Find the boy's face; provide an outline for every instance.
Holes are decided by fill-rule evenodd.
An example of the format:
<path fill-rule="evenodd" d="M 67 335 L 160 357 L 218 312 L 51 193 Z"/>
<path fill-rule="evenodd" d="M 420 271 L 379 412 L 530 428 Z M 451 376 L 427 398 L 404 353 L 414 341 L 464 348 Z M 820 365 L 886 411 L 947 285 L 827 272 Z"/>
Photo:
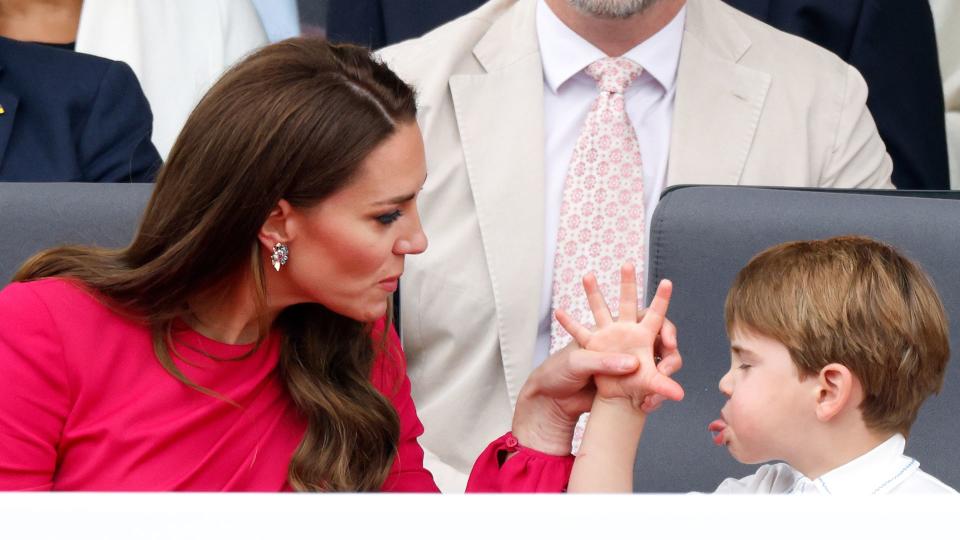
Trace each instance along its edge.
<path fill-rule="evenodd" d="M 734 328 L 731 337 L 731 368 L 721 379 L 719 385 L 721 391 L 728 399 L 721 412 L 721 418 L 710 425 L 718 445 L 725 445 L 735 459 L 743 463 L 759 463 L 772 460 L 791 461 L 791 457 L 803 449 L 805 433 L 817 420 L 815 413 L 817 377 L 807 377 L 802 381 L 786 347 L 774 339 L 743 329 Z"/>

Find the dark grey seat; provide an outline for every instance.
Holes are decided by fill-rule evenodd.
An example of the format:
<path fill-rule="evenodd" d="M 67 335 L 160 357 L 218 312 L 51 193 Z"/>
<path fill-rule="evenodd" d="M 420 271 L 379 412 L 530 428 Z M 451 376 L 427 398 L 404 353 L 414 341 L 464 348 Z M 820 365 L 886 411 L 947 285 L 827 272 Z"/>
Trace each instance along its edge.
<path fill-rule="evenodd" d="M 658 205 L 651 230 L 648 291 L 662 278 L 670 278 L 676 286 L 668 317 L 677 324 L 685 368 L 676 376 L 687 392 L 682 403 L 669 403 L 649 418 L 635 468 L 636 491 L 645 492 L 712 491 L 725 477 L 750 475 L 757 467 L 740 465 L 722 448 L 714 447 L 706 427 L 717 415 L 724 402 L 717 383 L 729 367 L 729 344 L 724 331 L 723 304 L 728 289 L 738 271 L 757 252 L 783 241 L 822 238 L 848 234 L 863 234 L 890 243 L 917 262 L 930 274 L 946 307 L 950 323 L 951 359 L 942 393 L 926 402 L 908 440 L 906 453 L 918 459 L 922 468 L 955 488 L 960 488 L 960 468 L 954 454 L 960 445 L 960 283 L 960 201 L 900 195 L 712 186 L 690 186 L 667 191 Z"/>
<path fill-rule="evenodd" d="M 25 260 L 39 250 L 67 243 L 92 244 L 107 247 L 120 247 L 129 243 L 135 233 L 140 217 L 153 188 L 153 184 L 44 183 L 0 183 L 0 273 L 1 283 L 6 283 Z"/>

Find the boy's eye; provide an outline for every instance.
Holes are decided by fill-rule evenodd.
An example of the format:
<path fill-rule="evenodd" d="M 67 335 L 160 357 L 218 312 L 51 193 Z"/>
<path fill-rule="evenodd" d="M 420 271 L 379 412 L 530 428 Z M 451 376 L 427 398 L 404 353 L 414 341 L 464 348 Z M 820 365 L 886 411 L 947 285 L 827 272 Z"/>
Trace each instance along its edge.
<path fill-rule="evenodd" d="M 752 367 L 751 365 L 742 363 L 738 366 L 738 369 L 745 370 L 747 370 Z"/>
<path fill-rule="evenodd" d="M 376 217 L 375 219 L 382 224 L 388 225 L 400 218 L 402 214 L 400 210 L 396 210 L 390 213 L 381 215 Z"/>

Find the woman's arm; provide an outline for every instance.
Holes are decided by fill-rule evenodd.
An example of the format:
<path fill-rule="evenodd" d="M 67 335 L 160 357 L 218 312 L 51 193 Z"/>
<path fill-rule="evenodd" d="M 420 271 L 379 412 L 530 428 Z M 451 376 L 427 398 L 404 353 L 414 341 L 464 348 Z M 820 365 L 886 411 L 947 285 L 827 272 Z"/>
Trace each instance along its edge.
<path fill-rule="evenodd" d="M 70 390 L 60 342 L 55 324 L 41 299 L 31 290 L 32 284 L 14 283 L 0 291 L 0 491 L 21 490 L 51 490 L 58 457 L 57 446 L 70 406 Z"/>

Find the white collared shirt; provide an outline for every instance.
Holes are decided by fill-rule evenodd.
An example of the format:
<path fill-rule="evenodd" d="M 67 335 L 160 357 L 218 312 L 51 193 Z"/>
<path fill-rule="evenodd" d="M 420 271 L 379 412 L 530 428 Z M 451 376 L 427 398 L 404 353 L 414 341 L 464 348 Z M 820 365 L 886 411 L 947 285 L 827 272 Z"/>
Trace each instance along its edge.
<path fill-rule="evenodd" d="M 550 339 L 552 281 L 560 207 L 566 174 L 573 150 L 590 108 L 599 93 L 596 81 L 583 71 L 593 62 L 606 57 L 604 53 L 566 26 L 542 0 L 538 0 L 536 23 L 544 74 L 545 180 L 545 253 L 539 324 L 534 364 L 538 365 L 548 356 Z M 627 113 L 636 132 L 643 162 L 645 214 L 648 232 L 655 206 L 665 185 L 677 72 L 686 11 L 685 6 L 668 25 L 639 45 L 623 55 L 641 65 L 645 71 L 625 91 Z"/>
<path fill-rule="evenodd" d="M 739 479 L 728 478 L 721 483 L 714 493 L 739 494 L 819 494 L 852 495 L 875 494 L 916 494 L 957 493 L 955 490 L 920 469 L 917 460 L 904 455 L 905 439 L 902 435 L 896 434 L 867 453 L 815 479 L 811 479 L 784 463 L 764 465 L 753 475 Z"/>

